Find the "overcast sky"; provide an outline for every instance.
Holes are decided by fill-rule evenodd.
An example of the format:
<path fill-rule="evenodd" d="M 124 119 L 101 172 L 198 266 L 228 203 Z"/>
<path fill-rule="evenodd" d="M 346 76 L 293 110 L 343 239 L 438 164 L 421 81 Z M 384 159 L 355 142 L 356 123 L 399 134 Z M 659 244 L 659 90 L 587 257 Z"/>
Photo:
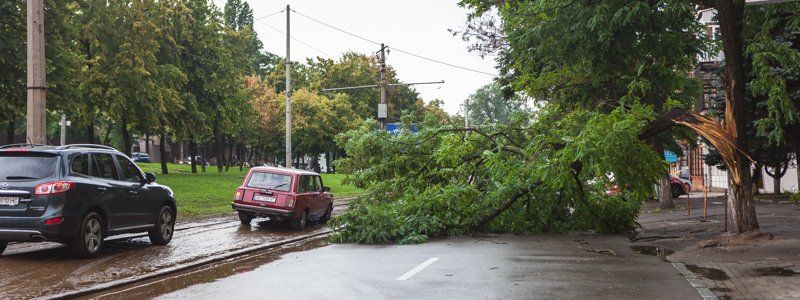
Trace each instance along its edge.
<path fill-rule="evenodd" d="M 423 56 L 461 66 L 495 74 L 493 58 L 482 59 L 476 53 L 467 52 L 467 43 L 449 33 L 447 29 L 458 29 L 463 27 L 468 11 L 459 7 L 456 0 L 394 0 L 390 1 L 344 0 L 329 1 L 315 0 L 265 1 L 248 0 L 256 19 L 283 10 L 288 3 L 295 11 L 374 41 Z M 443 99 L 445 110 L 454 115 L 466 97 L 485 84 L 491 83 L 492 76 L 454 68 L 419 59 L 393 50 L 387 57 L 387 62 L 396 69 L 402 82 L 445 81 L 444 85 L 421 85 L 415 87 L 426 103 L 435 98 Z M 327 58 L 340 58 L 343 53 L 350 51 L 373 54 L 381 47 L 324 26 L 292 12 L 291 21 L 291 35 L 317 49 L 293 40 L 291 46 L 291 60 L 300 61 L 319 56 Z M 285 12 L 255 22 L 255 28 L 266 50 L 281 56 L 285 55 L 285 36 L 274 29 L 285 32 Z M 220 8 L 224 8 L 225 0 L 213 0 Z M 379 98 L 379 90 L 375 89 L 375 95 Z M 269 28 L 265 23 L 276 29 Z"/>

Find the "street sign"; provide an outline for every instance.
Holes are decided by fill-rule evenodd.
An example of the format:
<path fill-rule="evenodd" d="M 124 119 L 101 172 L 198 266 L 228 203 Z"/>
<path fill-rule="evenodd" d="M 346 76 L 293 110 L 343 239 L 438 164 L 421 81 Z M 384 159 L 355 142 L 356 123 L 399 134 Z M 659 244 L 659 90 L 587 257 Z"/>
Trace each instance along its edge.
<path fill-rule="evenodd" d="M 401 123 L 388 123 L 387 126 L 387 131 L 391 134 L 398 134 L 403 128 L 403 124 Z M 411 126 L 410 130 L 415 133 L 419 132 L 419 127 L 415 124 L 411 124 Z"/>

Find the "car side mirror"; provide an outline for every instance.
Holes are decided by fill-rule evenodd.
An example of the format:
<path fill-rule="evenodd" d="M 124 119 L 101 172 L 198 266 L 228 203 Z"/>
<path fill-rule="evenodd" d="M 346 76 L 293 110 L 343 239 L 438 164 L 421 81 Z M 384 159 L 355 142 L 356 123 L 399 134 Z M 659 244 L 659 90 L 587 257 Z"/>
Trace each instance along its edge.
<path fill-rule="evenodd" d="M 157 177 L 155 173 L 145 173 L 145 175 L 147 183 L 152 183 L 156 182 Z"/>
<path fill-rule="evenodd" d="M 330 187 L 323 187 L 322 190 L 324 192 L 329 192 L 331 191 Z"/>

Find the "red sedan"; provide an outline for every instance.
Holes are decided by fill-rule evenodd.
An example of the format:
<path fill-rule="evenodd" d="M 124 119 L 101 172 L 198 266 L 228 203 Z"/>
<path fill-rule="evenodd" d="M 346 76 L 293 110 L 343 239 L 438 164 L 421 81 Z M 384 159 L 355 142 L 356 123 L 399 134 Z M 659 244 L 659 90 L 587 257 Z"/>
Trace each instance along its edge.
<path fill-rule="evenodd" d="M 250 224 L 255 217 L 266 217 L 279 222 L 287 222 L 297 229 L 303 230 L 309 221 L 316 221 L 324 223 L 330 219 L 333 207 L 333 196 L 330 192 L 330 188 L 323 185 L 321 176 L 317 173 L 293 169 L 266 167 L 255 167 L 250 170 L 243 183 L 236 191 L 232 205 L 233 209 L 237 211 L 242 224 Z"/>

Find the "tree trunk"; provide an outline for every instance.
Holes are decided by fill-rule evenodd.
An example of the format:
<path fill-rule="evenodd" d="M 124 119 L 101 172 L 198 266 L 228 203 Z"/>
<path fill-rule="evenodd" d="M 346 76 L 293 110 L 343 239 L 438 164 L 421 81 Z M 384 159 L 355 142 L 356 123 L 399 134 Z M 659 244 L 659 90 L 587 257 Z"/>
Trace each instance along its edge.
<path fill-rule="evenodd" d="M 674 209 L 675 206 L 672 198 L 672 194 L 669 174 L 665 172 L 658 182 L 658 198 L 660 205 L 660 209 L 665 210 Z M 659 156 L 665 159 L 664 152 L 664 146 L 662 142 L 657 140 L 657 138 L 653 138 L 651 144 L 655 152 L 657 152 Z"/>
<path fill-rule="evenodd" d="M 167 160 L 166 155 L 166 130 L 162 128 L 161 130 L 159 147 L 160 159 L 161 168 L 162 174 L 168 174 Z"/>
<path fill-rule="evenodd" d="M 201 161 L 201 172 L 205 173 L 206 171 L 206 167 L 208 160 L 207 156 L 208 152 L 208 145 L 204 143 L 203 147 Z"/>
<path fill-rule="evenodd" d="M 95 144 L 95 121 L 93 116 L 91 116 L 89 122 L 89 123 L 86 127 L 87 143 L 91 144 Z"/>
<path fill-rule="evenodd" d="M 16 143 L 15 142 L 15 135 L 16 127 L 15 116 L 12 114 L 8 122 L 8 126 L 6 130 L 7 136 L 6 144 L 8 145 Z"/>
<path fill-rule="evenodd" d="M 225 171 L 228 172 L 233 162 L 234 151 L 236 147 L 236 145 L 234 144 L 229 144 L 228 154 L 226 160 L 226 162 Z"/>
<path fill-rule="evenodd" d="M 131 151 L 132 143 L 130 133 L 127 126 L 127 119 L 124 115 L 121 119 L 121 132 L 123 140 L 123 146 L 124 148 L 122 152 L 129 156 Z"/>
<path fill-rule="evenodd" d="M 148 154 L 152 153 L 150 151 L 150 138 L 149 133 L 146 132 L 145 135 L 145 151 L 142 151 Z"/>
<path fill-rule="evenodd" d="M 725 95 L 725 121 L 726 131 L 734 140 L 738 148 L 743 151 L 749 150 L 746 131 L 747 120 L 746 93 L 746 72 L 744 62 L 744 44 L 742 35 L 744 10 L 744 1 L 717 0 L 716 3 L 725 59 L 724 91 Z M 758 230 L 759 228 L 752 189 L 752 181 L 749 160 L 743 152 L 734 151 L 734 165 L 728 167 L 730 193 L 731 221 L 730 230 L 734 233 L 739 234 Z"/>
<path fill-rule="evenodd" d="M 104 137 L 103 140 L 103 144 L 105 145 L 109 145 L 110 143 L 110 134 L 113 129 L 113 125 L 114 124 L 110 123 L 109 124 Z"/>
<path fill-rule="evenodd" d="M 191 136 L 190 139 L 189 147 L 190 157 L 191 169 L 191 173 L 196 174 L 197 172 L 197 164 L 196 160 L 197 152 L 198 152 L 197 145 L 195 141 L 193 136 Z"/>
<path fill-rule="evenodd" d="M 321 172 L 321 170 L 319 162 L 319 155 L 315 155 L 312 159 L 312 165 L 314 172 L 319 173 Z"/>
<path fill-rule="evenodd" d="M 333 158 L 333 151 L 331 151 L 326 153 L 326 173 L 333 173 L 331 166 Z"/>
<path fill-rule="evenodd" d="M 218 173 L 223 172 L 223 166 L 225 163 L 225 157 L 224 144 L 225 146 L 224 138 L 221 132 L 219 121 L 221 119 L 221 115 L 219 111 L 218 111 L 216 116 L 216 120 L 214 120 L 213 128 L 213 132 L 215 139 L 215 149 L 216 162 Z"/>

